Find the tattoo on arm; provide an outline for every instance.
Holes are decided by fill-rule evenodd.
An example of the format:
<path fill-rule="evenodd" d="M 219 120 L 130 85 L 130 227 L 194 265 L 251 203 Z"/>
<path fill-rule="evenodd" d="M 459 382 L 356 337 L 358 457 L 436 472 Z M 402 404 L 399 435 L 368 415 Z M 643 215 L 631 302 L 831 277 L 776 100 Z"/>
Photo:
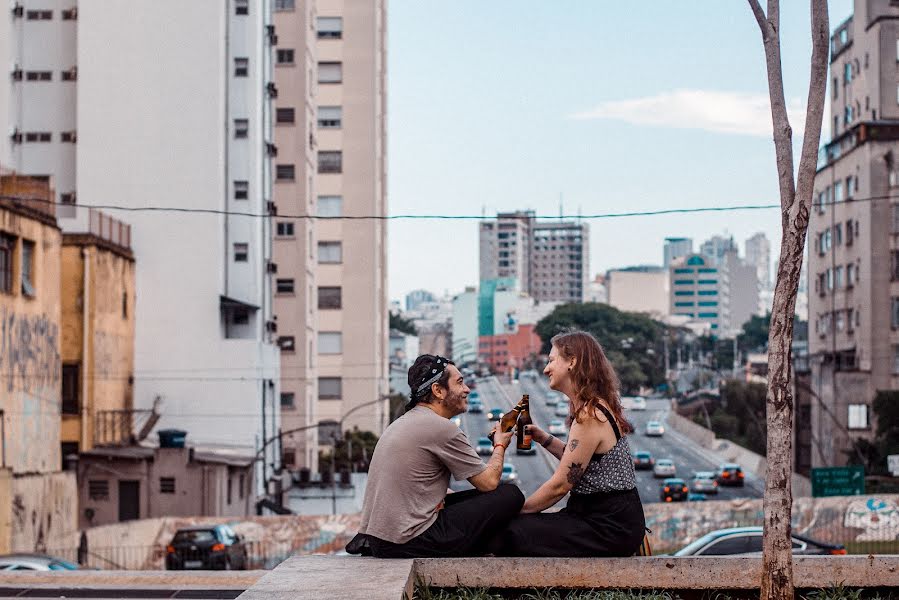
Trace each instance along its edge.
<path fill-rule="evenodd" d="M 571 485 L 575 485 L 583 475 L 585 471 L 582 467 L 580 463 L 572 463 L 569 467 L 569 471 L 567 475 L 567 480 Z"/>
<path fill-rule="evenodd" d="M 568 445 L 569 449 L 569 450 L 573 451 L 577 448 L 579 444 L 579 440 L 575 439 L 571 439 Z"/>

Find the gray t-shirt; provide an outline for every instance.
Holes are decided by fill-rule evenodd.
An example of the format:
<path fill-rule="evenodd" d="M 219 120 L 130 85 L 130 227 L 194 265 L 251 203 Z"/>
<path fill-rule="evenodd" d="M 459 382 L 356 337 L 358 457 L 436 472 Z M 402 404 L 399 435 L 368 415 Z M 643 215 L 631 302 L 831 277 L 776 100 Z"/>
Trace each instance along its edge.
<path fill-rule="evenodd" d="M 405 543 L 425 531 L 437 519 L 438 507 L 445 497 L 451 475 L 461 481 L 480 473 L 487 467 L 471 446 L 464 432 L 452 422 L 424 406 L 416 406 L 387 427 L 376 446 L 370 466 L 362 513 L 360 532 L 397 544 Z"/>

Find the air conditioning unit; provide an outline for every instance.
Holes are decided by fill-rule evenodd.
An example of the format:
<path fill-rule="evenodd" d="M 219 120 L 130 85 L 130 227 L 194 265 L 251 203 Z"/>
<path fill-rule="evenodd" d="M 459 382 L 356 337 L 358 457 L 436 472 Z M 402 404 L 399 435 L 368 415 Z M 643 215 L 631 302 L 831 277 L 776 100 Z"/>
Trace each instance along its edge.
<path fill-rule="evenodd" d="M 21 132 L 16 128 L 11 132 L 10 137 L 12 143 L 19 144 L 23 142 L 23 136 Z"/>
<path fill-rule="evenodd" d="M 12 15 L 15 17 L 20 18 L 24 16 L 24 6 L 18 2 L 13 5 L 12 10 Z"/>
<path fill-rule="evenodd" d="M 277 216 L 277 208 L 276 203 L 272 201 L 268 201 L 267 204 L 267 211 L 269 215 L 273 216 Z"/>
<path fill-rule="evenodd" d="M 268 261 L 266 265 L 266 269 L 267 273 L 274 274 L 278 272 L 277 264 L 271 261 Z"/>
<path fill-rule="evenodd" d="M 276 84 L 273 82 L 267 82 L 266 88 L 268 95 L 272 98 L 278 98 L 278 90 Z"/>
<path fill-rule="evenodd" d="M 270 333 L 276 333 L 277 331 L 277 322 L 273 320 L 268 320 L 270 321 L 266 321 L 265 326 L 266 331 Z"/>
<path fill-rule="evenodd" d="M 276 157 L 278 153 L 278 150 L 276 145 L 270 142 L 266 142 L 266 149 L 268 156 L 272 157 Z"/>

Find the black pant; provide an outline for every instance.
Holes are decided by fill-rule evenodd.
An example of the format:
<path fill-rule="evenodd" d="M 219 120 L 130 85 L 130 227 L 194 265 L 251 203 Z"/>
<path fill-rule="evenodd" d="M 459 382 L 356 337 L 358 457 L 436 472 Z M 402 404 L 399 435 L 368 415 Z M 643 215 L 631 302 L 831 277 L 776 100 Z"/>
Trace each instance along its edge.
<path fill-rule="evenodd" d="M 481 555 L 486 552 L 486 543 L 497 533 L 505 528 L 511 519 L 518 515 L 524 502 L 524 495 L 518 487 L 510 484 L 501 484 L 495 490 L 488 492 L 473 490 L 448 494 L 445 500 L 445 507 L 439 511 L 436 521 L 425 531 L 404 544 L 396 544 L 370 536 L 369 541 L 373 556 L 383 558 L 445 557 Z"/>

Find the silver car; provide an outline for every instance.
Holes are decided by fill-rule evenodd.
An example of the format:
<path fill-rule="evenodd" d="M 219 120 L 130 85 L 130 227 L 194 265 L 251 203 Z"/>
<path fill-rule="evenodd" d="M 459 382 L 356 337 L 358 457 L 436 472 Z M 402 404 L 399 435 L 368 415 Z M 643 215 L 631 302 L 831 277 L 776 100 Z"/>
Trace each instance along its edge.
<path fill-rule="evenodd" d="M 664 426 L 658 421 L 649 421 L 646 425 L 645 431 L 645 435 L 650 436 L 662 436 L 665 431 Z"/>
<path fill-rule="evenodd" d="M 0 556 L 0 571 L 62 571 L 79 570 L 79 566 L 70 562 L 50 556 L 39 554 L 24 554 L 13 554 Z"/>
<path fill-rule="evenodd" d="M 676 476 L 676 468 L 674 462 L 670 459 L 658 459 L 655 463 L 653 470 L 654 477 L 659 478 L 671 478 Z"/>
<path fill-rule="evenodd" d="M 718 484 L 715 478 L 715 473 L 710 471 L 702 471 L 694 473 L 694 475 L 690 487 L 692 491 L 708 494 L 718 494 Z"/>

